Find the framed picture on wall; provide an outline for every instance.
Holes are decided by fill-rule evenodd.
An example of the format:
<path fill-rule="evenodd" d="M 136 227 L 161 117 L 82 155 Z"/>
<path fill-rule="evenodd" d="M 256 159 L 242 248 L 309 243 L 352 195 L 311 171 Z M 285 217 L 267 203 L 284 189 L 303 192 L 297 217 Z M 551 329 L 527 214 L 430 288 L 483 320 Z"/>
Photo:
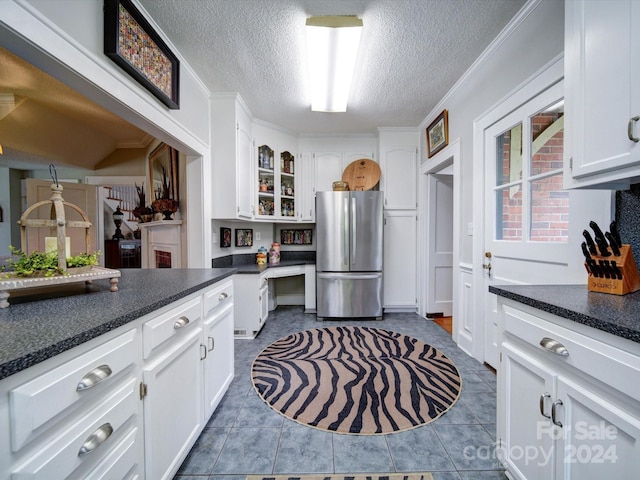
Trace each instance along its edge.
<path fill-rule="evenodd" d="M 235 229 L 235 246 L 240 247 L 253 246 L 253 229 Z"/>
<path fill-rule="evenodd" d="M 179 109 L 179 60 L 171 51 L 159 35 L 130 0 L 104 0 L 104 53 L 170 109 Z"/>
<path fill-rule="evenodd" d="M 430 158 L 442 149 L 448 145 L 448 113 L 446 109 L 427 127 L 426 134 L 428 158 Z"/>
<path fill-rule="evenodd" d="M 226 248 L 231 247 L 231 229 L 226 227 L 221 227 L 220 230 L 220 247 L 222 248 Z"/>

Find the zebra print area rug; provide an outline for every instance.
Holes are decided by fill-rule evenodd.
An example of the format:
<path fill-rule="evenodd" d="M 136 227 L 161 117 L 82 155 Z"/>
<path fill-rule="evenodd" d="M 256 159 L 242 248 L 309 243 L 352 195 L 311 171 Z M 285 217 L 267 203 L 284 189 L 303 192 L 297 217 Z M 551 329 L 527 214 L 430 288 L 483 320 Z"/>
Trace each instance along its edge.
<path fill-rule="evenodd" d="M 321 328 L 302 331 L 282 338 L 267 346 L 256 358 L 252 366 L 252 381 L 257 392 L 269 406 L 292 420 L 320 429 L 339 433 L 368 435 L 393 433 L 414 428 L 429 423 L 443 414 L 458 400 L 461 390 L 461 378 L 453 362 L 437 349 L 417 339 L 398 333 L 377 328 L 345 326 Z"/>

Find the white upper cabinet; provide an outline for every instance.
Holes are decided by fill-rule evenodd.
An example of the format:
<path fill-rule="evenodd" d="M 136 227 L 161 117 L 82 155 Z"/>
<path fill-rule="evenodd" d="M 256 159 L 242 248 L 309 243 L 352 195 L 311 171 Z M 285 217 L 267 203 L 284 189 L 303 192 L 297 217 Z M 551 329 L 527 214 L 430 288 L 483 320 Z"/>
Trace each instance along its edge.
<path fill-rule="evenodd" d="M 393 129 L 380 129 L 379 137 L 380 161 L 382 174 L 381 175 L 380 190 L 384 191 L 384 209 L 389 210 L 417 210 L 418 149 L 419 141 L 418 130 L 414 129 L 405 130 Z"/>
<path fill-rule="evenodd" d="M 381 190 L 384 190 L 384 208 L 389 210 L 392 209 L 417 209 L 417 147 L 413 146 L 391 146 L 385 151 L 381 152 L 382 166 Z"/>
<path fill-rule="evenodd" d="M 302 222 L 314 222 L 315 218 L 314 171 L 313 155 L 307 152 L 300 155 L 299 170 L 300 186 L 298 190 L 299 194 L 300 213 L 299 217 Z"/>
<path fill-rule="evenodd" d="M 565 131 L 565 167 L 564 184 L 566 188 L 621 188 L 637 181 L 632 179 L 640 175 L 640 90 L 637 85 L 640 75 L 640 3 L 636 0 L 619 0 L 612 2 L 608 0 L 565 1 L 565 110 L 566 114 Z"/>
<path fill-rule="evenodd" d="M 251 219 L 254 211 L 252 181 L 254 168 L 253 161 L 252 124 L 251 114 L 238 94 L 213 94 L 211 100 L 212 132 L 211 146 L 212 164 L 212 217 L 219 219 Z"/>

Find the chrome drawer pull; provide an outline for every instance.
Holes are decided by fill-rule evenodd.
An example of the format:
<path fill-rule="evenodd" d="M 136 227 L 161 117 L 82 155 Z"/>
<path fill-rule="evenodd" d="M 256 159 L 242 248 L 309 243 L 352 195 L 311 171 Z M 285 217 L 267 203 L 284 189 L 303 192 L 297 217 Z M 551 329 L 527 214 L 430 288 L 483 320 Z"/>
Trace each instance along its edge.
<path fill-rule="evenodd" d="M 78 456 L 85 456 L 93 451 L 105 441 L 110 437 L 113 432 L 113 427 L 108 423 L 106 423 L 101 426 L 87 438 L 81 447 L 78 453 Z"/>
<path fill-rule="evenodd" d="M 222 292 L 218 297 L 219 301 L 223 301 L 228 298 L 228 294 L 226 292 Z"/>
<path fill-rule="evenodd" d="M 563 356 L 569 356 L 569 353 L 565 346 L 559 342 L 548 337 L 544 337 L 540 342 L 540 346 L 558 355 Z"/>
<path fill-rule="evenodd" d="M 561 427 L 563 426 L 561 422 L 556 419 L 556 408 L 558 405 L 562 406 L 563 404 L 562 400 L 557 399 L 554 403 L 553 401 L 552 408 L 551 417 L 553 424 L 557 425 L 557 426 Z"/>
<path fill-rule="evenodd" d="M 77 386 L 77 391 L 81 391 L 89 389 L 93 387 L 101 382 L 110 376 L 112 372 L 111 368 L 107 365 L 101 365 L 92 370 L 84 376 Z"/>
<path fill-rule="evenodd" d="M 640 116 L 635 116 L 630 119 L 628 123 L 628 136 L 630 140 L 636 143 L 640 141 L 640 138 L 634 136 L 634 126 L 636 121 L 640 120 Z"/>
<path fill-rule="evenodd" d="M 546 392 L 540 396 L 539 403 L 539 407 L 541 415 L 546 418 L 550 419 L 552 417 L 544 412 L 545 404 L 545 399 L 547 398 L 551 398 L 551 395 L 547 392 Z"/>
<path fill-rule="evenodd" d="M 174 329 L 177 330 L 183 328 L 188 325 L 190 321 L 187 317 L 183 316 L 182 315 L 174 324 Z"/>
<path fill-rule="evenodd" d="M 208 350 L 211 351 L 215 348 L 215 341 L 213 337 L 208 337 L 209 346 Z"/>

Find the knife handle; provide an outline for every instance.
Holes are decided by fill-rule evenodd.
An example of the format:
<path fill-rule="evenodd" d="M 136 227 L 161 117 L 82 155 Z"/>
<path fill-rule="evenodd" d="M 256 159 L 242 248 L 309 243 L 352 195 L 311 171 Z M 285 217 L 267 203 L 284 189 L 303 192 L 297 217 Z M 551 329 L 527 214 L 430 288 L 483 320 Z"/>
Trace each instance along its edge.
<path fill-rule="evenodd" d="M 620 256 L 621 254 L 619 247 L 616 240 L 610 232 L 606 232 L 605 234 L 606 238 L 608 241 L 614 256 Z"/>
<path fill-rule="evenodd" d="M 585 238 L 588 249 L 592 256 L 593 255 L 598 255 L 598 251 L 597 250 L 593 239 L 590 233 L 586 230 L 584 230 L 583 233 L 584 238 Z"/>
<path fill-rule="evenodd" d="M 605 260 L 599 260 L 599 264 L 601 268 L 605 278 L 610 279 L 611 277 L 608 266 L 604 263 L 606 262 L 607 263 L 609 262 Z"/>
<path fill-rule="evenodd" d="M 619 233 L 617 229 L 617 225 L 615 221 L 612 221 L 610 225 L 610 231 L 617 244 L 618 248 L 622 247 L 622 242 Z"/>

